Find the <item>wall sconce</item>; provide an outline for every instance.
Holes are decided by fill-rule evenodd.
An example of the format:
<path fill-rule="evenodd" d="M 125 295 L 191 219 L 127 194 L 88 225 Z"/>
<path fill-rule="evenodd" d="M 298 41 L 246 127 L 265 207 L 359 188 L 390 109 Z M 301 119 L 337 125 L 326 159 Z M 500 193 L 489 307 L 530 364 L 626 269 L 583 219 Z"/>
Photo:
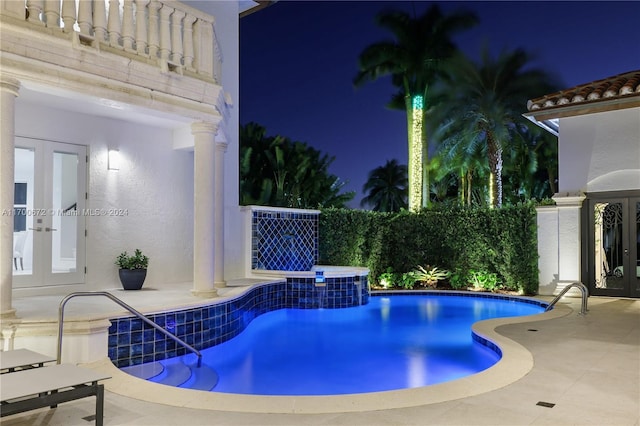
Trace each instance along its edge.
<path fill-rule="evenodd" d="M 120 166 L 120 162 L 119 151 L 116 149 L 109 149 L 108 154 L 108 170 L 115 170 L 115 171 L 119 170 Z"/>

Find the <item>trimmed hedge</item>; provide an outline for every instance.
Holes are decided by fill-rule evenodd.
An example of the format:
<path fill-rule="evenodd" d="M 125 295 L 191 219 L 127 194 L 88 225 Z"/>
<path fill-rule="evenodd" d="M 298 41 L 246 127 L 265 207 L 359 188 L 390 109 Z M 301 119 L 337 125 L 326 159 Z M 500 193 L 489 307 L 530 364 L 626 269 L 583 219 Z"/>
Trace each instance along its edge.
<path fill-rule="evenodd" d="M 536 294 L 538 289 L 538 269 L 536 212 L 533 204 L 527 204 L 496 209 L 447 207 L 424 210 L 420 212 L 382 213 L 360 210 L 336 209 L 323 209 L 320 216 L 319 233 L 319 250 L 320 264 L 368 267 L 371 271 L 370 280 L 376 282 L 382 273 L 389 270 L 401 273 L 412 271 L 419 265 L 442 268 L 467 276 L 473 271 L 481 271 L 498 274 L 502 289 L 521 292 L 525 294 Z"/>

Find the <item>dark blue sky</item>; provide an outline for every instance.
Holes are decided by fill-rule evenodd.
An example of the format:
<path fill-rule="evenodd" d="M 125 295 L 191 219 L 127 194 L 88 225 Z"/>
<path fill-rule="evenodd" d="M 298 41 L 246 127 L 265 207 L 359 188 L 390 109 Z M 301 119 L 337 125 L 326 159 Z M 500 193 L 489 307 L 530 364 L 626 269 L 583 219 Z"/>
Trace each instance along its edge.
<path fill-rule="evenodd" d="M 278 134 L 306 143 L 336 158 L 329 171 L 347 182 L 346 189 L 358 191 L 351 206 L 358 207 L 362 196 L 361 190 L 371 170 L 394 158 L 407 164 L 406 122 L 404 112 L 386 109 L 386 105 L 395 90 L 387 78 L 354 89 L 352 81 L 358 70 L 357 57 L 366 46 L 390 37 L 388 32 L 377 27 L 373 19 L 379 11 L 393 8 L 421 14 L 433 2 L 375 1 L 281 1 L 240 20 L 240 123 L 254 121 L 266 127 L 268 136 Z M 495 55 L 502 49 L 524 48 L 536 57 L 534 65 L 556 75 L 563 89 L 640 68 L 640 1 L 538 1 L 454 2 L 438 2 L 446 13 L 461 9 L 475 12 L 480 20 L 479 25 L 457 36 L 454 42 L 468 55 L 475 58 L 485 43 Z"/>

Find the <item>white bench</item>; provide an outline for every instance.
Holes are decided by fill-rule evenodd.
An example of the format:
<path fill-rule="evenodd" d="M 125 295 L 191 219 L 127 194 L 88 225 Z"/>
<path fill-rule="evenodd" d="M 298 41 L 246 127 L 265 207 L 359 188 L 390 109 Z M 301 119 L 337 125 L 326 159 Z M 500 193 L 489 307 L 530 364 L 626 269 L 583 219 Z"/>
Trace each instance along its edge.
<path fill-rule="evenodd" d="M 55 358 L 25 349 L 16 349 L 18 350 L 0 351 L 0 373 L 2 374 L 30 368 L 41 367 L 46 363 L 57 361 Z"/>
<path fill-rule="evenodd" d="M 95 425 L 99 426 L 103 425 L 104 391 L 104 385 L 97 383 L 110 377 L 92 370 L 69 364 L 63 364 L 33 368 L 28 368 L 29 365 L 43 365 L 38 362 L 28 362 L 20 366 L 16 366 L 12 368 L 27 367 L 21 370 L 12 370 L 8 366 L 16 363 L 9 363 L 6 357 L 12 350 L 2 355 L 0 369 L 12 371 L 1 375 L 0 380 L 0 417 L 3 417 L 45 407 L 54 408 L 60 403 L 96 395 Z"/>

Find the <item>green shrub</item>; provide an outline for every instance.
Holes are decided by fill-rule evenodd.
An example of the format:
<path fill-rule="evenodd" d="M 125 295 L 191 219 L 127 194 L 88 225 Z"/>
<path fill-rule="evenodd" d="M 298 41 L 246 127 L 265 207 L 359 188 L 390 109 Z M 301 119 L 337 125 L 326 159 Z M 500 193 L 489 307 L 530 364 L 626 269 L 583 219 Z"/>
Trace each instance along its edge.
<path fill-rule="evenodd" d="M 370 281 L 377 284 L 388 271 L 400 271 L 400 277 L 394 276 L 394 285 L 408 287 L 401 273 L 412 271 L 419 265 L 437 265 L 444 270 L 454 271 L 449 278 L 452 288 L 462 289 L 470 285 L 469 271 L 485 271 L 496 275 L 497 281 L 487 278 L 482 288 L 493 287 L 528 294 L 536 294 L 538 287 L 538 269 L 536 211 L 531 203 L 494 209 L 440 206 L 418 212 L 382 213 L 359 210 L 337 209 L 324 209 L 320 215 L 319 236 L 319 263 L 337 265 L 367 267 L 370 271 Z"/>
<path fill-rule="evenodd" d="M 468 288 L 468 284 L 469 282 L 468 278 L 468 274 L 460 269 L 461 268 L 456 268 L 451 274 L 449 278 L 449 282 L 452 288 L 458 290 L 464 290 Z"/>

